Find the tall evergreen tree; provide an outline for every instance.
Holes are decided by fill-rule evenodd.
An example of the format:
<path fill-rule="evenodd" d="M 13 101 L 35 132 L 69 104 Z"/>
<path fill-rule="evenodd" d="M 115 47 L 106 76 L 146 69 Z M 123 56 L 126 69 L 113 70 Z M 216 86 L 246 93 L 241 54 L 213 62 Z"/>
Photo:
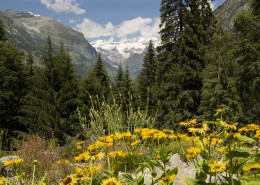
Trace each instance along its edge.
<path fill-rule="evenodd" d="M 152 98 L 152 90 L 155 85 L 156 79 L 156 59 L 155 50 L 152 41 L 150 41 L 149 45 L 144 57 L 143 61 L 143 65 L 140 73 L 138 77 L 138 89 L 140 96 L 142 104 L 141 106 L 144 108 L 144 107 L 149 106 L 149 107 L 153 105 Z"/>
<path fill-rule="evenodd" d="M 47 44 L 47 48 L 43 61 L 44 68 L 35 68 L 33 77 L 31 79 L 32 86 L 28 93 L 23 100 L 23 105 L 21 111 L 24 115 L 20 117 L 20 122 L 21 122 L 28 127 L 29 131 L 38 133 L 46 137 L 57 137 L 61 142 L 64 141 L 64 135 L 72 135 L 75 128 L 75 123 L 70 119 L 77 106 L 77 95 L 78 91 L 77 80 L 74 73 L 69 54 L 64 49 L 62 44 L 59 53 L 55 55 L 52 48 L 52 43 L 50 37 L 48 37 Z"/>
<path fill-rule="evenodd" d="M 117 71 L 117 75 L 115 79 L 115 88 L 114 86 L 115 90 L 115 97 L 117 101 L 117 102 L 121 102 L 122 104 L 122 100 L 125 98 L 121 96 L 125 95 L 124 94 L 125 88 L 124 84 L 125 86 L 124 79 L 124 71 L 123 71 L 121 63 L 120 63 Z"/>
<path fill-rule="evenodd" d="M 201 103 L 199 109 L 204 119 L 208 120 L 212 120 L 216 119 L 215 114 L 216 109 L 221 108 L 226 110 L 223 118 L 230 121 L 238 121 L 242 114 L 242 106 L 238 91 L 236 87 L 236 83 L 238 75 L 239 67 L 236 61 L 232 57 L 232 51 L 231 49 L 234 45 L 234 40 L 230 34 L 224 32 L 220 25 L 219 25 L 215 34 L 212 39 L 212 45 L 208 47 L 206 55 L 206 67 L 203 72 L 203 83 Z"/>
<path fill-rule="evenodd" d="M 7 41 L 0 41 L 0 127 L 12 131 L 22 129 L 18 123 L 17 118 L 19 116 L 20 100 L 25 94 L 26 90 L 26 76 L 25 69 L 23 63 L 24 56 L 22 51 L 18 50 L 15 45 L 6 40 Z"/>
<path fill-rule="evenodd" d="M 238 38 L 238 43 L 235 48 L 235 56 L 240 66 L 240 74 L 238 86 L 240 96 L 243 102 L 244 114 L 245 112 L 244 122 L 260 122 L 260 98 L 259 94 L 260 90 L 260 23 L 259 10 L 254 9 L 257 5 L 256 0 L 253 8 L 253 14 L 249 13 L 244 13 L 238 16 L 234 23 L 236 34 L 236 38 Z"/>
<path fill-rule="evenodd" d="M 200 104 L 200 97 L 202 85 L 202 79 L 201 72 L 205 66 L 204 53 L 205 55 L 205 47 L 209 44 L 215 28 L 215 20 L 209 4 L 207 0 L 162 0 L 161 9 L 161 17 L 160 32 L 162 41 L 162 45 L 158 48 L 159 54 L 159 75 L 157 78 L 159 85 L 158 96 L 161 101 L 161 111 L 159 115 L 160 126 L 175 127 L 181 120 L 190 118 L 198 114 L 198 108 Z"/>

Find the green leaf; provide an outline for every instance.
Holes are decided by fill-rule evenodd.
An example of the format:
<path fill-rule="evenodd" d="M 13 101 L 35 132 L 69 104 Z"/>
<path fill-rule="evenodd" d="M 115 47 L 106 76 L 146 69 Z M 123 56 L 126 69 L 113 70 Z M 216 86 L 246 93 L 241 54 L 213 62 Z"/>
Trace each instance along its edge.
<path fill-rule="evenodd" d="M 185 179 L 185 180 L 187 184 L 188 185 L 205 185 L 206 183 L 201 181 L 197 179 L 194 179 L 189 178 Z"/>
<path fill-rule="evenodd" d="M 138 176 L 137 182 L 138 180 L 138 185 L 143 185 L 144 183 L 144 176 L 140 176 L 139 178 Z"/>
<path fill-rule="evenodd" d="M 150 163 L 155 166 L 162 170 L 163 170 L 163 168 L 162 163 L 161 165 L 158 161 L 154 160 L 150 160 Z"/>
<path fill-rule="evenodd" d="M 178 172 L 178 167 L 175 168 L 171 170 L 167 171 L 167 175 L 171 175 L 179 173 Z"/>
<path fill-rule="evenodd" d="M 246 158 L 250 156 L 250 153 L 242 150 L 232 150 L 234 151 L 229 151 L 227 155 L 227 157 L 231 158 L 236 157 Z"/>
<path fill-rule="evenodd" d="M 242 141 L 246 143 L 253 144 L 257 142 L 253 139 L 249 137 L 242 135 L 238 138 L 240 142 L 241 141 Z"/>

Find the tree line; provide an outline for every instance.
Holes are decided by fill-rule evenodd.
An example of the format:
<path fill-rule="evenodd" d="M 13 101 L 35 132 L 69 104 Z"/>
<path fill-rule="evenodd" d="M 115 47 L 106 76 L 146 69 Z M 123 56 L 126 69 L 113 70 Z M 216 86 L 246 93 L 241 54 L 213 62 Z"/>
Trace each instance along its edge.
<path fill-rule="evenodd" d="M 129 106 L 135 109 L 147 110 L 150 116 L 156 119 L 155 127 L 176 129 L 179 122 L 191 118 L 215 120 L 215 110 L 220 108 L 225 111 L 224 119 L 243 124 L 260 122 L 260 1 L 253 0 L 251 4 L 251 12 L 238 15 L 234 23 L 234 30 L 227 32 L 221 25 L 221 21 L 217 21 L 207 0 L 162 0 L 160 9 L 161 15 L 160 33 L 161 39 L 161 45 L 156 48 L 150 43 L 144 56 L 142 69 L 137 79 L 131 80 L 128 68 L 124 69 L 119 65 L 115 79 L 110 79 L 100 55 L 90 73 L 83 77 L 77 75 L 71 62 L 71 56 L 61 41 L 58 51 L 54 50 L 50 36 L 46 40 L 46 45 L 40 60 L 40 64 L 35 65 L 32 53 L 20 51 L 17 47 L 6 38 L 3 23 L 0 21 L 0 128 L 8 130 L 12 135 L 16 136 L 22 133 L 37 133 L 48 138 L 52 137 L 57 138 L 62 144 L 65 135 L 75 136 L 80 132 L 79 111 L 89 120 L 89 111 L 92 106 L 98 106 L 99 102 L 116 103 L 121 106 L 125 115 Z M 94 105 L 93 101 L 98 102 Z"/>

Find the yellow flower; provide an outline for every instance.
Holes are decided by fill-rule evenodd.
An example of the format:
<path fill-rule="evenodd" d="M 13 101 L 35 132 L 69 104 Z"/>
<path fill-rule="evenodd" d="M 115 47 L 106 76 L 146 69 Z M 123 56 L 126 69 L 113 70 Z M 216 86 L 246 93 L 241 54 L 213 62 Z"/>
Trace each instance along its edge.
<path fill-rule="evenodd" d="M 0 185 L 2 185 L 9 179 L 5 177 L 0 177 Z"/>
<path fill-rule="evenodd" d="M 68 160 L 59 160 L 55 163 L 60 164 L 69 164 L 71 162 Z"/>
<path fill-rule="evenodd" d="M 221 148 L 217 148 L 217 151 L 220 153 L 226 153 L 227 149 L 227 147 L 219 147 Z"/>
<path fill-rule="evenodd" d="M 229 109 L 225 108 L 218 108 L 216 111 L 215 116 L 218 116 L 220 114 L 226 113 L 225 112 Z"/>
<path fill-rule="evenodd" d="M 128 155 L 121 150 L 116 150 L 118 151 L 113 151 L 108 153 L 108 156 L 112 158 L 116 158 L 117 156 L 122 157 L 126 157 L 124 156 Z"/>
<path fill-rule="evenodd" d="M 75 144 L 79 145 L 82 145 L 86 142 L 84 141 L 80 141 Z"/>
<path fill-rule="evenodd" d="M 197 124 L 193 126 L 194 127 L 188 128 L 189 133 L 190 132 L 202 134 L 205 134 L 209 129 L 207 125 L 208 124 Z"/>
<path fill-rule="evenodd" d="M 174 180 L 176 175 L 174 174 L 166 176 L 165 176 L 161 178 L 158 182 L 163 185 L 165 184 L 172 183 Z"/>
<path fill-rule="evenodd" d="M 174 134 L 174 131 L 172 130 L 166 129 L 161 130 L 166 134 L 170 134 L 168 135 L 173 134 Z"/>
<path fill-rule="evenodd" d="M 222 139 L 218 138 L 212 138 L 208 137 L 203 139 L 205 144 L 207 145 L 211 144 L 212 145 L 222 144 L 224 141 Z"/>
<path fill-rule="evenodd" d="M 226 164 L 219 162 L 214 161 L 214 162 L 208 165 L 211 169 L 211 171 L 216 173 L 220 173 L 226 170 Z"/>
<path fill-rule="evenodd" d="M 230 133 L 226 132 L 225 131 L 225 136 L 228 138 L 232 139 L 236 139 L 240 137 L 242 135 L 240 133 L 236 132 L 228 132 Z"/>
<path fill-rule="evenodd" d="M 77 174 L 88 175 L 96 173 L 100 171 L 101 167 L 102 166 L 94 166 L 92 167 L 86 166 L 84 167 L 75 167 L 75 171 Z"/>
<path fill-rule="evenodd" d="M 81 154 L 76 157 L 75 156 L 75 161 L 81 162 L 84 161 L 89 160 L 93 161 L 98 159 L 100 160 L 104 157 L 104 153 L 100 152 L 87 152 L 89 151 L 85 152 Z"/>
<path fill-rule="evenodd" d="M 122 185 L 121 182 L 114 177 L 111 178 L 103 180 L 101 185 Z"/>
<path fill-rule="evenodd" d="M 140 144 L 141 142 L 141 140 L 136 140 L 135 142 L 131 143 L 132 148 L 133 147 Z"/>
<path fill-rule="evenodd" d="M 124 132 L 122 133 L 115 133 L 114 136 L 115 139 L 121 139 L 130 140 L 135 138 L 136 137 L 129 132 Z"/>
<path fill-rule="evenodd" d="M 114 140 L 114 136 L 112 135 L 108 135 L 110 136 L 104 136 L 100 137 L 98 141 L 97 140 L 96 144 L 103 147 L 108 147 L 113 145 Z"/>
<path fill-rule="evenodd" d="M 256 131 L 260 129 L 260 126 L 256 124 L 248 124 L 248 125 L 239 129 L 239 132 L 245 132 Z"/>
<path fill-rule="evenodd" d="M 191 119 L 187 120 L 182 122 L 181 121 L 179 125 L 187 127 L 195 125 L 197 123 L 197 119 Z"/>
<path fill-rule="evenodd" d="M 260 163 L 258 163 L 249 165 L 243 167 L 243 171 L 247 172 L 256 170 L 260 170 Z"/>
<path fill-rule="evenodd" d="M 198 147 L 192 147 L 188 149 L 187 150 L 187 157 L 190 158 L 194 158 L 199 154 L 201 153 L 201 149 Z"/>
<path fill-rule="evenodd" d="M 5 167 L 12 166 L 19 164 L 23 162 L 23 159 L 21 158 L 19 158 L 17 159 L 4 162 L 4 165 Z"/>
<path fill-rule="evenodd" d="M 227 122 L 223 121 L 218 122 L 220 123 L 220 125 L 228 129 L 232 129 L 235 130 L 237 129 L 236 125 L 238 124 L 236 123 Z"/>
<path fill-rule="evenodd" d="M 74 184 L 77 182 L 75 178 L 71 176 L 69 176 L 64 179 L 63 180 L 61 184 L 63 185 Z"/>
<path fill-rule="evenodd" d="M 254 136 L 256 139 L 260 140 L 260 130 L 258 130 Z"/>

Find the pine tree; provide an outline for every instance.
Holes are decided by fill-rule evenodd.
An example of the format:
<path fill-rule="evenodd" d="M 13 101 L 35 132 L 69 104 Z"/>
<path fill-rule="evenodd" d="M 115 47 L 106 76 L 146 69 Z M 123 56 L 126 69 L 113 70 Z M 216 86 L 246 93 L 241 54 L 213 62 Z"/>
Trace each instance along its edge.
<path fill-rule="evenodd" d="M 206 66 L 203 72 L 203 84 L 201 102 L 199 109 L 204 119 L 209 120 L 216 120 L 215 114 L 216 109 L 221 108 L 226 110 L 223 118 L 230 121 L 238 121 L 242 114 L 242 107 L 240 98 L 236 86 L 236 82 L 238 75 L 239 68 L 237 63 L 232 57 L 232 49 L 234 45 L 234 40 L 230 34 L 224 32 L 220 25 L 219 25 L 217 30 L 215 34 L 212 39 L 212 46 L 207 47 L 206 60 Z"/>
<path fill-rule="evenodd" d="M 64 142 L 64 135 L 73 135 L 75 130 L 76 125 L 72 122 L 71 117 L 77 106 L 77 98 L 78 88 L 77 81 L 71 62 L 69 54 L 64 49 L 62 44 L 59 53 L 55 55 L 52 48 L 52 43 L 50 37 L 48 37 L 47 44 L 47 49 L 45 52 L 43 63 L 44 67 L 42 68 L 38 67 L 34 69 L 34 74 L 31 80 L 32 85 L 29 91 L 23 100 L 23 105 L 21 111 L 24 115 L 20 117 L 20 122 L 27 126 L 30 132 L 37 133 L 47 137 L 54 137 L 58 138 L 60 142 Z"/>
<path fill-rule="evenodd" d="M 144 57 L 143 61 L 143 65 L 140 73 L 138 77 L 138 89 L 140 96 L 142 104 L 141 106 L 144 108 L 144 107 L 149 106 L 149 108 L 151 108 L 150 106 L 153 106 L 152 97 L 152 91 L 151 91 L 155 85 L 156 79 L 156 59 L 155 50 L 152 41 L 150 41 L 149 45 Z"/>
<path fill-rule="evenodd" d="M 238 87 L 241 99 L 242 98 L 245 117 L 244 118 L 244 122 L 248 123 L 253 122 L 260 122 L 260 98 L 259 94 L 260 90 L 260 36 L 259 38 L 260 32 L 260 24 L 259 10 L 253 9 L 259 5 L 255 2 L 254 6 L 252 7 L 253 11 L 253 14 L 249 13 L 244 13 L 238 16 L 234 23 L 236 34 L 236 38 L 238 39 L 238 43 L 235 48 L 235 58 L 238 62 L 240 66 L 240 72 L 238 82 Z"/>
<path fill-rule="evenodd" d="M 161 20 L 160 31 L 162 42 L 162 44 L 159 48 L 159 53 L 158 57 L 159 61 L 158 65 L 159 73 L 157 79 L 159 84 L 158 93 L 158 98 L 162 100 L 160 104 L 161 108 L 161 112 L 159 114 L 160 126 L 174 127 L 182 120 L 190 118 L 198 114 L 198 108 L 200 104 L 200 97 L 202 85 L 202 79 L 201 72 L 205 66 L 204 56 L 205 52 L 205 48 L 209 43 L 215 28 L 215 20 L 209 4 L 207 0 L 162 0 L 161 9 Z"/>
<path fill-rule="evenodd" d="M 25 69 L 23 63 L 24 56 L 22 51 L 18 50 L 15 45 L 6 40 L 7 41 L 0 41 L 0 128 L 4 128 L 11 131 L 23 129 L 18 123 L 17 120 L 17 116 L 19 116 L 20 100 L 24 95 L 26 91 L 26 78 Z"/>
<path fill-rule="evenodd" d="M 115 92 L 115 98 L 117 101 L 118 102 L 122 103 L 122 102 L 124 98 L 125 97 L 121 97 L 124 95 L 125 88 L 124 84 L 125 86 L 124 81 L 124 71 L 123 71 L 121 63 L 120 63 L 117 71 L 117 75 L 115 79 L 115 88 L 114 86 Z"/>
<path fill-rule="evenodd" d="M 100 92 L 101 97 L 99 98 L 103 98 L 107 99 L 109 97 L 110 93 L 110 87 L 111 83 L 106 69 L 104 64 L 101 58 L 101 55 L 99 54 L 98 58 L 94 67 L 90 74 L 92 79 L 93 78 L 96 79 L 102 88 L 101 92 Z"/>

